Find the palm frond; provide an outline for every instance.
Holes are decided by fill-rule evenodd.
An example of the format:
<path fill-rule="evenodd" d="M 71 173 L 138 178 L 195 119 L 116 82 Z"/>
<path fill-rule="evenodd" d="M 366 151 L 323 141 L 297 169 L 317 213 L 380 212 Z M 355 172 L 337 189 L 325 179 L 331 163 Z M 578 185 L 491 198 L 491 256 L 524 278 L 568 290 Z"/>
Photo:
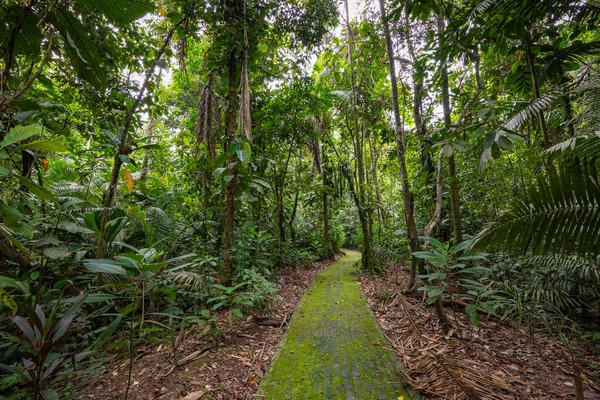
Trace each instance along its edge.
<path fill-rule="evenodd" d="M 518 130 L 528 121 L 536 117 L 540 111 L 544 111 L 550 108 L 551 105 L 561 96 L 564 91 L 560 88 L 546 93 L 539 98 L 535 100 L 508 120 L 501 129 L 505 128 L 509 130 Z"/>
<path fill-rule="evenodd" d="M 578 157 L 590 160 L 600 155 L 600 132 L 589 135 L 583 135 L 574 137 L 559 143 L 549 148 L 544 152 L 549 155 L 561 152 L 564 153 L 576 154 Z"/>
<path fill-rule="evenodd" d="M 519 250 L 545 254 L 550 252 L 561 253 L 573 253 L 583 256 L 597 255 L 600 251 L 600 188 L 598 184 L 598 173 L 592 168 L 588 168 L 583 164 L 575 162 L 572 166 L 563 168 L 559 173 L 551 164 L 546 177 L 538 176 L 537 185 L 530 188 L 526 197 L 515 202 L 510 210 L 502 215 L 498 221 L 491 223 L 475 237 L 473 247 L 480 249 L 493 246 L 502 246 L 508 250 Z"/>
<path fill-rule="evenodd" d="M 593 42 L 576 43 L 554 51 L 542 59 L 543 69 L 543 73 L 548 76 L 555 76 L 564 74 L 564 65 L 570 63 L 579 63 L 586 57 L 600 53 L 600 41 L 591 41 Z"/>
<path fill-rule="evenodd" d="M 203 275 L 195 272 L 183 270 L 179 270 L 174 272 L 170 274 L 171 279 L 175 282 L 186 286 L 190 288 L 195 291 L 198 291 L 207 288 L 209 284 Z"/>

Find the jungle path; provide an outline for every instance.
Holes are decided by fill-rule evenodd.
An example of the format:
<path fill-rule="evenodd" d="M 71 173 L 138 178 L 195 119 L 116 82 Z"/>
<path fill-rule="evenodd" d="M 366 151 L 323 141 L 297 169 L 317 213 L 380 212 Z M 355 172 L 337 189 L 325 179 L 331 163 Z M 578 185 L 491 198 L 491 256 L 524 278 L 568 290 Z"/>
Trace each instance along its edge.
<path fill-rule="evenodd" d="M 317 276 L 300 301 L 294 313 L 289 330 L 282 341 L 282 345 L 274 359 L 265 378 L 261 384 L 256 397 L 271 400 L 327 399 L 362 400 L 380 399 L 407 400 L 411 398 L 400 383 L 399 363 L 388 342 L 382 334 L 364 296 L 355 276 L 361 256 L 359 252 L 345 250 L 346 256 Z"/>

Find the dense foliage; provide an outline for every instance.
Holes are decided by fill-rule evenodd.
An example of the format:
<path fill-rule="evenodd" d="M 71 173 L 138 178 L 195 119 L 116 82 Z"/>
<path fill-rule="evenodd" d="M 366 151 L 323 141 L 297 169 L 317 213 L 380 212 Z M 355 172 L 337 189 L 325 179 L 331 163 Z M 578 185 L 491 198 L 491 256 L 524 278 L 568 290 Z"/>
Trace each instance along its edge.
<path fill-rule="evenodd" d="M 422 290 L 447 326 L 441 300 L 466 302 L 465 313 L 477 324 L 482 311 L 571 341 L 598 336 L 600 221 L 598 158 L 600 151 L 599 7 L 594 1 L 546 0 L 383 1 L 366 5 L 351 19 L 347 2 L 324 0 L 244 0 L 91 1 L 7 0 L 0 5 L 0 312 L 3 318 L 0 349 L 1 391 L 15 398 L 61 398 L 79 391 L 86 381 L 68 378 L 91 373 L 102 362 L 106 344 L 133 357 L 135 344 L 195 324 L 215 330 L 216 312 L 226 309 L 230 325 L 248 310 L 277 302 L 276 276 L 280 268 L 334 258 L 342 246 L 362 248 L 364 273 L 372 273 L 410 263 L 410 290 Z"/>

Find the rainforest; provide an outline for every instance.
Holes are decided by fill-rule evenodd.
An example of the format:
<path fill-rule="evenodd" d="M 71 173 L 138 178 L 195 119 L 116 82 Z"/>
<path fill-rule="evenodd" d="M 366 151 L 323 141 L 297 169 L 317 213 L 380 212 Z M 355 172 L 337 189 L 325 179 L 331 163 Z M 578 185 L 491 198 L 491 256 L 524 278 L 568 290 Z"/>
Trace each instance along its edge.
<path fill-rule="evenodd" d="M 296 399 L 600 399 L 600 3 L 595 0 L 0 0 L 0 399 L 159 399 L 163 400 Z"/>

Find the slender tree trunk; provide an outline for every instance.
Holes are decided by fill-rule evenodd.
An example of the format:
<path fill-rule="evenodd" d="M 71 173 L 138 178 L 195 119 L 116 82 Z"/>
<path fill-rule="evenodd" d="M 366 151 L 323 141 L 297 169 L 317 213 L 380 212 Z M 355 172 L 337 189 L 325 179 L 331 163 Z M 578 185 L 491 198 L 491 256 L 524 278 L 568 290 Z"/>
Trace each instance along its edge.
<path fill-rule="evenodd" d="M 454 152 L 449 158 L 450 195 L 451 211 L 454 239 L 456 244 L 462 242 L 462 232 L 460 212 L 458 179 L 457 178 Z M 444 117 L 444 125 L 448 135 L 451 131 L 451 117 L 449 91 L 449 83 L 447 65 L 445 56 L 442 60 L 441 76 L 442 82 L 442 101 Z M 438 28 L 439 46 L 443 52 L 444 42 L 445 21 L 443 16 L 438 15 Z"/>
<path fill-rule="evenodd" d="M 533 53 L 531 47 L 531 38 L 530 34 L 529 27 L 525 26 L 525 45 L 527 54 L 528 68 L 529 66 L 534 92 L 534 99 L 539 99 L 540 95 L 539 84 L 535 68 L 535 61 Z M 541 131 L 543 136 L 544 144 L 543 142 L 543 147 L 549 147 L 551 143 L 546 125 L 543 110 L 537 111 Z"/>
<path fill-rule="evenodd" d="M 426 174 L 426 178 L 425 183 L 426 189 L 432 200 L 435 198 L 435 190 L 431 189 L 432 182 L 435 170 L 431 154 L 431 141 L 427 136 L 427 128 L 423 116 L 423 99 L 426 95 L 423 82 L 424 72 L 422 63 L 418 60 L 414 46 L 411 34 L 410 22 L 407 16 L 407 35 L 406 39 L 408 51 L 412 58 L 413 68 L 412 78 L 413 82 L 413 117 L 415 125 L 415 133 L 420 142 L 421 148 L 420 155 L 422 167 Z M 407 97 L 406 93 L 403 94 Z"/>
<path fill-rule="evenodd" d="M 323 253 L 322 258 L 326 260 L 332 259 L 334 256 L 334 249 L 331 240 L 330 231 L 329 208 L 329 200 L 328 195 L 330 184 L 330 180 L 328 174 L 327 155 L 325 147 L 325 129 L 327 129 L 325 122 L 325 115 L 320 126 L 322 130 L 321 135 L 322 146 L 321 147 L 321 156 L 322 164 L 321 168 L 322 174 L 322 194 L 323 216 Z"/>
<path fill-rule="evenodd" d="M 295 248 L 296 242 L 296 232 L 294 227 L 294 223 L 297 212 L 297 209 L 299 197 L 299 183 L 298 181 L 296 188 L 295 196 L 294 198 L 294 202 L 288 225 L 289 226 L 292 244 Z"/>
<path fill-rule="evenodd" d="M 227 175 L 227 181 L 225 193 L 225 211 L 223 233 L 223 283 L 226 285 L 230 284 L 233 274 L 234 223 L 235 211 L 235 195 L 238 169 L 236 155 L 230 155 L 227 159 L 228 166 Z M 240 63 L 235 50 L 230 53 L 227 66 L 228 72 L 228 91 L 227 100 L 228 104 L 226 114 L 226 136 L 227 150 L 233 145 L 236 139 L 238 102 L 238 95 L 237 90 L 239 82 L 239 69 Z"/>
<path fill-rule="evenodd" d="M 149 162 L 151 149 L 147 148 L 146 147 L 145 151 L 141 169 L 140 174 L 140 182 L 145 185 L 146 179 L 147 181 Z M 148 123 L 148 136 L 154 136 L 155 130 L 155 120 L 152 116 Z M 152 143 L 152 138 L 148 138 L 146 143 L 149 145 Z"/>
<path fill-rule="evenodd" d="M 402 184 L 402 195 L 404 210 L 404 214 L 411 253 L 420 252 L 420 246 L 414 216 L 414 207 L 405 158 L 405 150 L 403 126 L 400 116 L 396 75 L 393 45 L 390 33 L 389 26 L 386 14 L 384 0 L 379 0 L 382 23 L 384 28 L 390 72 L 390 77 L 392 93 L 392 100 L 395 128 L 397 148 L 397 154 Z M 417 266 L 422 263 L 413 256 L 411 264 L 411 272 L 408 290 L 415 285 Z"/>
<path fill-rule="evenodd" d="M 357 207 L 359 211 L 359 218 L 361 222 L 361 228 L 363 235 L 363 243 L 362 266 L 363 270 L 368 271 L 372 268 L 372 243 L 371 222 L 370 213 L 368 209 L 367 201 L 365 191 L 365 175 L 362 134 L 359 128 L 358 113 L 358 105 L 354 70 L 353 51 L 353 34 L 349 16 L 348 1 L 344 0 L 346 12 L 346 17 L 348 40 L 348 50 L 352 91 L 352 105 L 353 127 L 352 131 L 354 140 L 355 156 L 358 178 L 358 188 Z"/>
<path fill-rule="evenodd" d="M 169 45 L 175 31 L 190 15 L 186 15 L 171 27 L 161 47 L 156 54 L 155 61 L 148 70 L 139 92 L 129 112 L 125 118 L 121 135 L 121 139 L 115 155 L 110 179 L 103 198 L 103 213 L 101 223 L 99 229 L 97 249 L 97 258 L 103 258 L 106 252 L 106 229 L 114 204 L 121 167 L 123 163 L 122 156 L 129 154 L 130 150 L 127 143 L 129 137 L 129 133 L 134 116 L 143 99 L 148 84 L 155 71 L 157 63 L 162 57 Z"/>
<path fill-rule="evenodd" d="M 442 201 L 443 160 L 444 152 L 441 150 L 438 157 L 438 161 L 436 183 L 436 191 L 434 211 L 432 216 L 424 231 L 425 243 L 425 249 L 429 251 L 430 247 L 428 240 L 441 215 Z M 444 310 L 441 297 L 435 301 L 435 311 L 438 318 L 444 329 L 447 330 L 451 327 L 451 323 Z M 432 283 L 437 286 L 443 284 L 438 280 L 434 280 Z"/>

